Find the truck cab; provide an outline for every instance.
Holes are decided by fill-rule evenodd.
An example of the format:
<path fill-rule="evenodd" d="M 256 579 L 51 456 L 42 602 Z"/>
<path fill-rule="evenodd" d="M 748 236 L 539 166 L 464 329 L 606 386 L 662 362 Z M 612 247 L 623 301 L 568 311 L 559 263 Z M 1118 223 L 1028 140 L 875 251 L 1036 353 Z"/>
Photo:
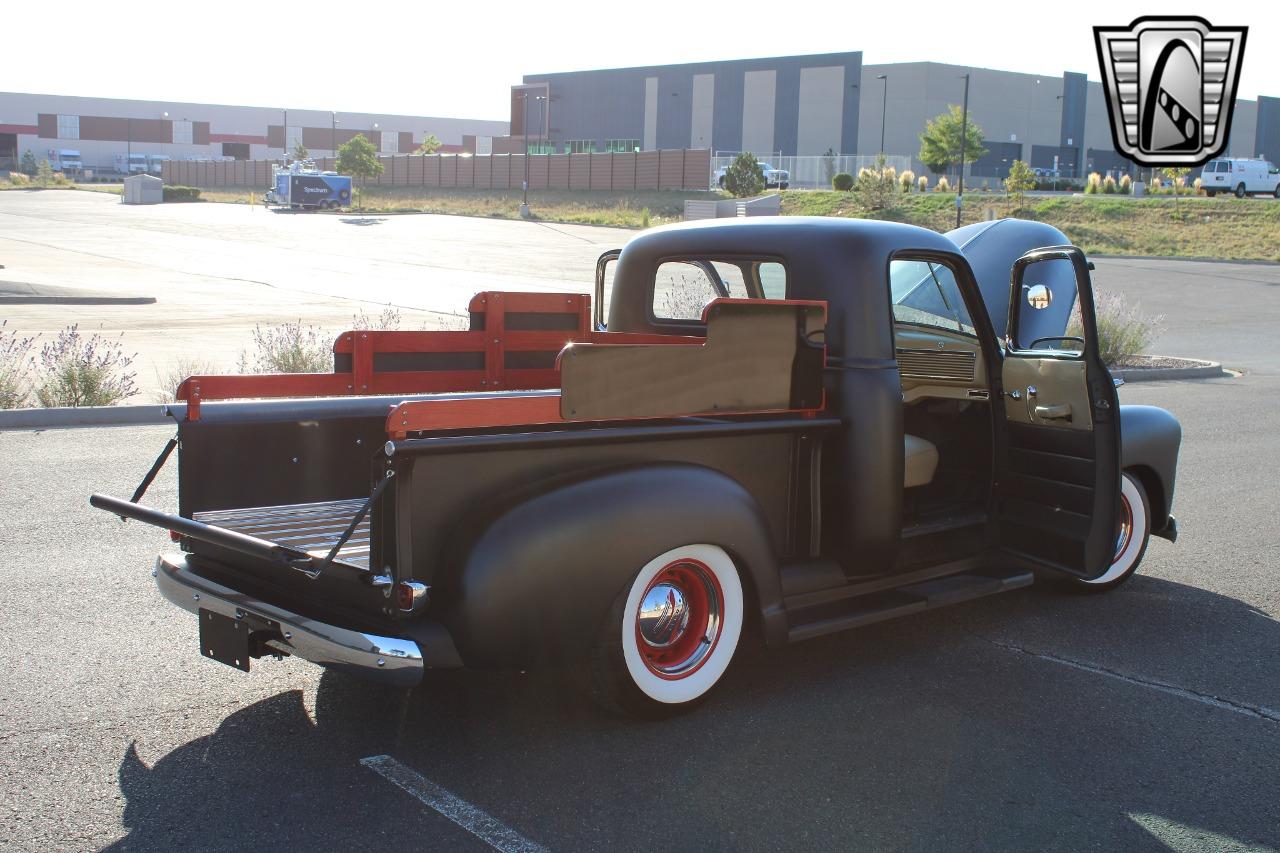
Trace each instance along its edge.
<path fill-rule="evenodd" d="M 1097 347 L 1088 261 L 1051 227 L 1018 221 L 987 222 L 945 235 L 901 224 L 837 219 L 764 217 L 653 228 L 598 260 L 595 295 L 484 293 L 472 300 L 469 332 L 348 332 L 336 341 L 333 375 L 190 377 L 179 390 L 180 504 L 174 515 L 113 497 L 94 496 L 98 508 L 168 528 L 180 536 L 186 553 L 161 556 L 155 572 L 162 594 L 200 616 L 202 652 L 247 670 L 250 658 L 285 653 L 409 686 L 432 666 L 523 667 L 549 661 L 572 662 L 604 704 L 652 717 L 689 709 L 705 698 L 727 668 L 751 623 L 767 645 L 779 645 L 1025 586 L 1044 576 L 1090 593 L 1114 589 L 1134 574 L 1152 535 L 1176 538 L 1171 508 L 1180 430 L 1170 414 L 1151 407 L 1122 407 Z"/>

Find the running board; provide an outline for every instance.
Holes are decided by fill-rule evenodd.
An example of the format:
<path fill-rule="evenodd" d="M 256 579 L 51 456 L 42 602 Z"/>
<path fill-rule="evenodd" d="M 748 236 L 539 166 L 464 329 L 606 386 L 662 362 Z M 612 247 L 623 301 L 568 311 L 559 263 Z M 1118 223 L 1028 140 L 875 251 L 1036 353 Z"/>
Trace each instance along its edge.
<path fill-rule="evenodd" d="M 1029 572 L 989 570 L 976 570 L 896 588 L 829 604 L 807 608 L 794 614 L 804 620 L 792 625 L 788 633 L 788 641 L 794 642 L 1000 593 L 1031 585 L 1035 576 Z M 813 611 L 811 619 L 803 619 L 804 610 Z"/>

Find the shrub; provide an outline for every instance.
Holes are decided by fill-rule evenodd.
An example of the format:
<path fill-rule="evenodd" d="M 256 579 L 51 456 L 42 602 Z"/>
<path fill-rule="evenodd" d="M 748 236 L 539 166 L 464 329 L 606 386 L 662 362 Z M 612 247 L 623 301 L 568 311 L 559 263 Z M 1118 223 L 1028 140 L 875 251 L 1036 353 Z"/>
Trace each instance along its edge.
<path fill-rule="evenodd" d="M 894 208 L 898 203 L 898 189 L 896 169 L 886 165 L 884 155 L 879 155 L 874 168 L 864 168 L 859 170 L 859 175 L 853 189 L 859 203 L 866 211 L 885 211 Z"/>
<path fill-rule="evenodd" d="M 1163 187 L 1163 183 L 1160 177 L 1156 176 L 1153 176 L 1150 181 L 1149 190 L 1150 193 L 1158 193 L 1162 191 Z"/>
<path fill-rule="evenodd" d="M 303 324 L 299 321 L 269 327 L 255 326 L 253 333 L 253 351 L 242 351 L 238 361 L 238 370 L 242 373 L 317 373 L 328 372 L 333 369 L 332 342 L 319 327 Z"/>
<path fill-rule="evenodd" d="M 77 324 L 62 330 L 54 341 L 42 347 L 37 361 L 36 396 L 42 406 L 49 407 L 67 406 L 71 407 L 111 405 L 136 393 L 136 373 L 128 370 L 135 358 L 124 354 L 120 339 L 109 341 L 96 334 L 86 338 L 79 333 Z"/>
<path fill-rule="evenodd" d="M 19 171 L 29 178 L 34 177 L 37 173 L 38 167 L 34 155 L 29 148 L 23 154 L 20 161 Z"/>
<path fill-rule="evenodd" d="M 921 175 L 918 179 L 918 188 L 921 193 L 928 191 L 928 184 L 929 180 L 927 175 Z"/>
<path fill-rule="evenodd" d="M 951 189 L 948 178 L 945 175 L 940 177 L 934 188 L 934 192 L 945 193 L 949 193 Z"/>
<path fill-rule="evenodd" d="M 764 189 L 764 177 L 759 163 L 754 155 L 745 152 L 736 156 L 726 171 L 724 178 L 724 188 L 734 196 L 741 198 L 756 195 Z"/>
<path fill-rule="evenodd" d="M 23 187 L 30 186 L 31 180 L 28 176 L 21 172 L 10 172 L 8 179 L 12 186 L 21 186 Z"/>
<path fill-rule="evenodd" d="M 179 357 L 168 370 L 162 371 L 158 366 L 155 370 L 157 389 L 154 395 L 156 402 L 167 403 L 176 401 L 176 391 L 183 381 L 192 376 L 204 376 L 215 375 L 220 372 L 219 368 L 209 361 L 193 357 Z"/>
<path fill-rule="evenodd" d="M 35 177 L 35 181 L 38 186 L 47 187 L 51 185 L 54 181 L 54 173 L 48 160 L 40 160 Z"/>
<path fill-rule="evenodd" d="M 1101 184 L 1101 177 L 1097 172 L 1093 172 L 1088 175 L 1084 190 L 1085 194 L 1097 194 L 1102 191 Z"/>
<path fill-rule="evenodd" d="M 22 407 L 27 404 L 29 397 L 28 376 L 31 365 L 29 355 L 34 343 L 35 338 L 19 338 L 16 332 L 3 332 L 7 321 L 0 321 L 0 409 L 10 409 Z"/>
<path fill-rule="evenodd" d="M 901 187 L 903 193 L 909 193 L 911 190 L 916 180 L 914 172 L 908 169 L 903 171 L 899 176 L 899 180 Z"/>
<path fill-rule="evenodd" d="M 1194 179 L 1193 184 L 1194 191 L 1198 194 L 1202 192 L 1202 179 L 1198 177 Z"/>
<path fill-rule="evenodd" d="M 1148 316 L 1143 313 L 1137 304 L 1130 305 L 1121 294 L 1095 290 L 1094 299 L 1099 351 L 1107 366 L 1121 366 L 1132 361 L 1134 357 L 1144 352 L 1163 330 L 1163 315 Z M 1078 307 L 1069 321 L 1066 335 L 1083 336 Z"/>
<path fill-rule="evenodd" d="M 177 185 L 167 185 L 163 187 L 163 201 L 168 202 L 187 202 L 200 200 L 201 188 Z"/>
<path fill-rule="evenodd" d="M 1132 190 L 1132 180 L 1130 175 L 1126 174 L 1120 179 L 1119 186 L 1119 192 L 1122 194 L 1131 194 Z"/>
<path fill-rule="evenodd" d="M 854 183 L 854 177 L 849 173 L 845 172 L 841 172 L 834 175 L 832 179 L 832 186 L 834 190 L 845 192 L 852 190 Z"/>
<path fill-rule="evenodd" d="M 650 208 L 646 207 L 641 210 L 641 228 L 646 229 L 651 227 L 651 213 Z"/>
<path fill-rule="evenodd" d="M 399 309 L 389 304 L 375 317 L 370 315 L 362 309 L 353 316 L 351 329 L 355 330 L 378 331 L 400 330 L 402 323 L 402 315 Z"/>
<path fill-rule="evenodd" d="M 1116 194 L 1117 190 L 1117 185 L 1114 177 L 1109 174 L 1102 180 L 1102 190 L 1103 194 Z"/>

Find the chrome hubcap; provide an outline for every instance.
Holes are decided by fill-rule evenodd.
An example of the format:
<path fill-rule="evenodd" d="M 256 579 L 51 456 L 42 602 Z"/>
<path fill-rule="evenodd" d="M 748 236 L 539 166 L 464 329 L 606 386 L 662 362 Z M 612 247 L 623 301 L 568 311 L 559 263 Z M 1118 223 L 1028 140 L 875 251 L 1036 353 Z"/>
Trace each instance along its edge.
<path fill-rule="evenodd" d="M 676 643 L 685 633 L 691 616 L 688 602 L 682 590 L 674 584 L 664 582 L 654 585 L 646 594 L 640 606 L 638 621 L 640 637 L 650 648 L 666 648 Z"/>

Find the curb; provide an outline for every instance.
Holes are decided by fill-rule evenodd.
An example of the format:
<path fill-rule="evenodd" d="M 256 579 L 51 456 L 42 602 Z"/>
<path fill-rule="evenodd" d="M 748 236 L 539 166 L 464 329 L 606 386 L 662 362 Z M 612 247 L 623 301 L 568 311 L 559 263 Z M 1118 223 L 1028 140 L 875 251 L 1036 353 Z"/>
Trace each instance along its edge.
<path fill-rule="evenodd" d="M 1185 380 L 1209 378 L 1218 378 L 1229 375 L 1224 370 L 1221 363 L 1196 359 L 1182 359 L 1186 361 L 1195 362 L 1195 366 L 1187 367 L 1145 368 L 1133 368 L 1112 370 L 1111 375 L 1127 383 L 1166 380 Z"/>
<path fill-rule="evenodd" d="M 1222 264 L 1268 266 L 1280 266 L 1280 261 L 1260 259 L 1235 259 L 1198 256 L 1167 256 L 1145 255 L 1087 253 L 1087 257 L 1107 260 L 1136 260 L 1169 261 Z"/>
<path fill-rule="evenodd" d="M 83 296 L 52 296 L 30 295 L 0 295 L 0 305 L 35 304 L 80 305 L 142 305 L 155 304 L 157 300 L 153 297 L 105 297 Z"/>
<path fill-rule="evenodd" d="M 75 407 L 6 410 L 0 412 L 0 431 L 97 426 L 138 425 L 161 425 L 172 422 L 170 411 L 178 418 L 185 416 L 186 403 L 125 406 Z"/>

